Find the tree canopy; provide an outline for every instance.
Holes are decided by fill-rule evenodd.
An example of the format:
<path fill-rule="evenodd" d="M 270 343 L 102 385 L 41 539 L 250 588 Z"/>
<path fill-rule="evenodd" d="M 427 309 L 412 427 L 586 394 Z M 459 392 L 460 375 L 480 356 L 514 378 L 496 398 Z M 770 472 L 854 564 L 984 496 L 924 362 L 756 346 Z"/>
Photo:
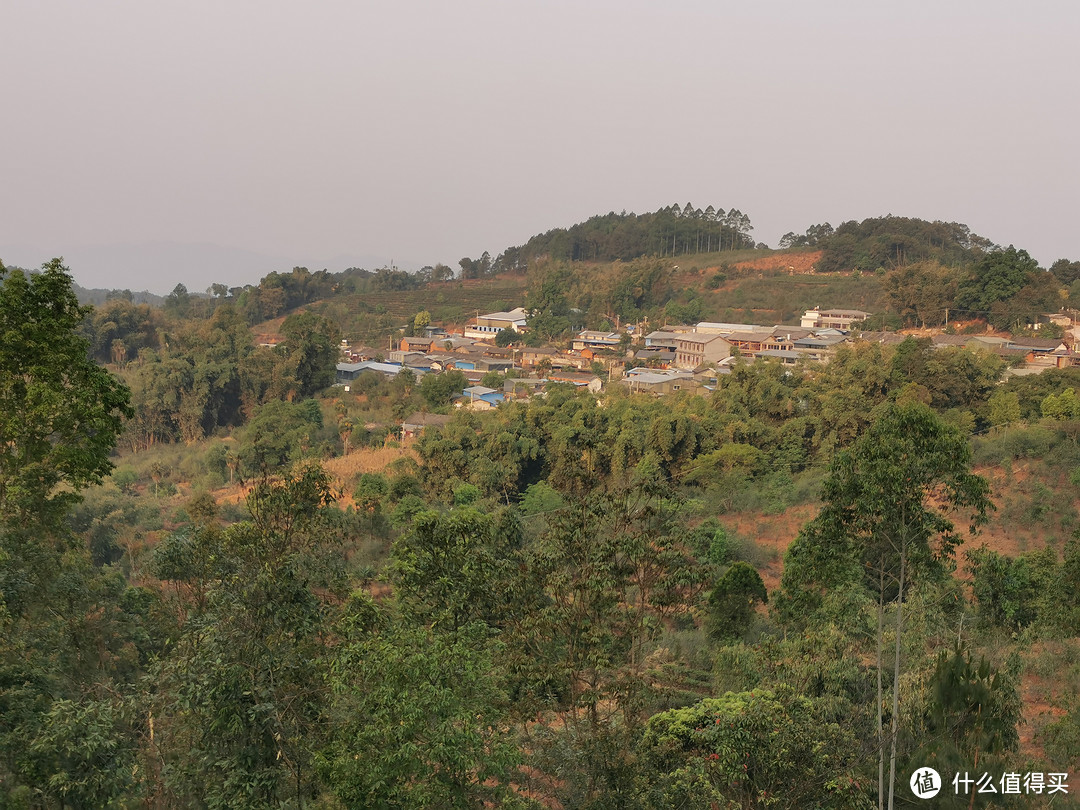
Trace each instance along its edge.
<path fill-rule="evenodd" d="M 880 268 L 894 268 L 924 260 L 932 260 L 948 265 L 970 262 L 994 246 L 990 241 L 971 232 L 967 225 L 953 222 L 930 221 L 889 215 L 857 221 L 845 222 L 833 229 L 828 225 L 811 227 L 803 240 L 806 245 L 821 248 L 824 254 L 815 267 L 820 273 L 853 270 L 874 271 Z M 791 245 L 799 244 L 799 238 L 792 235 Z"/>
<path fill-rule="evenodd" d="M 0 514 L 8 518 L 37 521 L 56 510 L 57 503 L 70 501 L 72 494 L 99 481 L 113 468 L 108 456 L 121 429 L 123 418 L 131 414 L 129 389 L 90 358 L 88 342 L 78 333 L 86 312 L 77 303 L 70 274 L 60 259 L 55 259 L 33 274 L 0 268 L 0 438 Z"/>

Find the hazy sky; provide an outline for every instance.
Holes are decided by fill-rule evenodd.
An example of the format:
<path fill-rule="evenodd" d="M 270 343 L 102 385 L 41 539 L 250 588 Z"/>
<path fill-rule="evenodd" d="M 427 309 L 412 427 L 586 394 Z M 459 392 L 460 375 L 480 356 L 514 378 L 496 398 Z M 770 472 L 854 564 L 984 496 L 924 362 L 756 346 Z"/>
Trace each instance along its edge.
<path fill-rule="evenodd" d="M 1044 266 L 1061 257 L 1080 258 L 1076 221 L 1080 154 L 1080 4 L 1073 2 L 794 0 L 753 2 L 602 0 L 399 2 L 236 0 L 28 2 L 1 1 L 0 260 L 26 266 L 63 254 L 80 284 L 166 291 L 179 281 L 200 290 L 213 281 L 252 283 L 271 269 L 370 266 L 392 259 L 407 268 L 500 251 L 537 233 L 612 210 L 649 211 L 674 202 L 739 209 L 751 216 L 757 239 L 775 245 L 781 234 L 814 224 L 892 214 L 963 222 L 993 241 L 1027 248 Z"/>

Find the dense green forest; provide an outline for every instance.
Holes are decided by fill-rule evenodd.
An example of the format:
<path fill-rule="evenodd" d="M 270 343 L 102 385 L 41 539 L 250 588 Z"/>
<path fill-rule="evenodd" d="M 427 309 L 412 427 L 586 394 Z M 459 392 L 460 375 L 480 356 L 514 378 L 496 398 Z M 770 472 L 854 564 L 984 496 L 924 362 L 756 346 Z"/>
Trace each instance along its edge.
<path fill-rule="evenodd" d="M 1005 380 L 998 356 L 911 338 L 895 347 L 852 342 L 823 366 L 740 362 L 705 396 L 633 397 L 614 384 L 598 395 L 563 385 L 483 414 L 450 406 L 464 378 L 362 375 L 348 391 L 331 387 L 340 337 L 377 339 L 409 332 L 433 315 L 528 303 L 532 339 L 563 340 L 578 326 L 791 314 L 830 294 L 832 306 L 878 303 L 886 324 L 934 324 L 947 307 L 1014 328 L 1066 304 L 1080 264 L 1064 260 L 1043 271 L 1022 249 L 999 249 L 966 231 L 913 220 L 888 224 L 911 241 L 821 277 L 783 274 L 782 252 L 750 251 L 737 222 L 690 236 L 700 216 L 663 210 L 650 224 L 680 222 L 674 243 L 617 256 L 593 234 L 634 215 L 534 239 L 509 281 L 455 279 L 445 264 L 412 275 L 393 269 L 273 273 L 257 285 L 192 294 L 179 284 L 159 308 L 121 293 L 83 309 L 59 260 L 34 273 L 0 269 L 0 808 L 30 808 L 480 808 L 859 807 L 917 805 L 907 781 L 916 768 L 935 767 L 946 783 L 939 806 L 991 806 L 979 796 L 952 793 L 953 774 L 1075 773 L 1080 754 L 1080 369 Z M 406 441 L 397 426 L 415 410 L 448 415 L 447 424 Z M 1046 807 L 1047 791 L 994 796 L 994 807 Z M 738 266 L 756 256 L 778 256 L 777 272 Z M 874 223 L 844 234 L 885 245 Z M 272 327 L 284 342 L 262 347 L 255 336 Z"/>
<path fill-rule="evenodd" d="M 896 267 L 915 262 L 929 260 L 952 266 L 971 263 L 982 254 L 997 248 L 990 240 L 972 233 L 966 225 L 960 223 L 930 222 L 918 219 L 890 216 L 847 222 L 834 229 L 828 222 L 812 226 L 803 234 L 786 233 L 780 240 L 780 248 L 815 247 L 822 250 L 823 255 L 816 268 L 822 273 L 856 269 L 872 271 L 880 267 Z"/>
<path fill-rule="evenodd" d="M 507 248 L 494 259 L 485 252 L 479 260 L 461 259 L 460 264 L 464 278 L 474 278 L 505 272 L 523 272 L 536 260 L 545 258 L 560 261 L 628 261 L 645 256 L 671 257 L 681 255 L 740 250 L 756 246 L 750 235 L 753 229 L 749 216 L 734 208 L 728 211 L 708 205 L 704 210 L 688 202 L 683 206 L 676 204 L 642 215 L 625 212 L 594 216 L 586 221 L 567 228 L 557 228 L 533 237 L 523 245 Z"/>

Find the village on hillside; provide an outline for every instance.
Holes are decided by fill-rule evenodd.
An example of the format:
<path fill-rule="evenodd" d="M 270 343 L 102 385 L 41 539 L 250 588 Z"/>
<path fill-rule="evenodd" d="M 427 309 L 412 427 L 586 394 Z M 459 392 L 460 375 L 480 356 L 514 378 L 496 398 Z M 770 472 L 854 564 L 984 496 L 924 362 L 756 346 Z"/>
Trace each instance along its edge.
<path fill-rule="evenodd" d="M 421 336 L 404 336 L 387 350 L 353 345 L 343 339 L 335 382 L 347 387 L 366 371 L 393 377 L 406 371 L 418 377 L 457 369 L 468 383 L 454 398 L 456 406 L 489 411 L 508 398 L 526 398 L 541 392 L 550 383 L 564 383 L 598 392 L 607 384 L 623 385 L 633 393 L 661 394 L 708 391 L 716 387 L 719 375 L 728 374 L 736 361 L 772 361 L 789 367 L 801 362 L 826 363 L 841 346 L 859 341 L 896 346 L 909 336 L 902 332 L 871 331 L 860 328 L 872 314 L 855 309 L 812 309 L 805 312 L 797 326 L 702 321 L 693 325 L 667 325 L 648 332 L 640 325 L 630 324 L 620 331 L 583 330 L 574 336 L 567 347 L 522 345 L 519 338 L 527 333 L 529 312 L 524 307 L 478 315 L 458 332 L 427 324 Z M 1009 363 L 1008 376 L 1022 376 L 1053 368 L 1080 366 L 1080 353 L 1074 349 L 1071 317 L 1059 314 L 1043 315 L 1043 322 L 1066 328 L 1062 339 L 940 333 L 929 336 L 931 348 L 964 348 L 992 353 Z M 502 391 L 480 384 L 491 371 L 506 376 Z M 495 344 L 500 332 L 513 338 L 502 345 Z"/>

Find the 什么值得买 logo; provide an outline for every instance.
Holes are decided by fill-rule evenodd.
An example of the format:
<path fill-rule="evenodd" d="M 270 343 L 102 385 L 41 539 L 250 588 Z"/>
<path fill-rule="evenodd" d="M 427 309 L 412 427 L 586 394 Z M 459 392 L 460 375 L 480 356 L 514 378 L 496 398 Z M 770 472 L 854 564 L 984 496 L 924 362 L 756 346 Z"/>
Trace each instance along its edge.
<path fill-rule="evenodd" d="M 915 796 L 921 799 L 927 799 L 936 796 L 940 791 L 942 784 L 940 776 L 937 771 L 931 768 L 925 767 L 914 770 L 910 780 L 910 787 Z"/>

